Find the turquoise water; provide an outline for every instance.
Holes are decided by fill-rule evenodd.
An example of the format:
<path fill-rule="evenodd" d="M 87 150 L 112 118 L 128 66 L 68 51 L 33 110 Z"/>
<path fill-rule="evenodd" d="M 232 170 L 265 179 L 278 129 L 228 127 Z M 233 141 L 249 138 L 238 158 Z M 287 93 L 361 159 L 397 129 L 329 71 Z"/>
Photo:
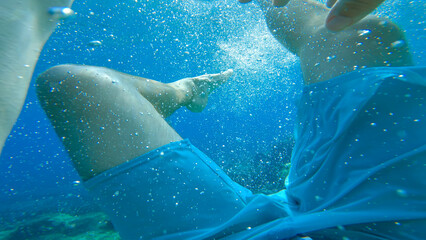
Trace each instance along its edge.
<path fill-rule="evenodd" d="M 102 66 L 165 82 L 169 82 L 186 77 L 218 72 L 231 68 L 236 72 L 231 80 L 212 95 L 209 105 L 203 113 L 195 114 L 183 109 L 169 119 L 172 126 L 184 137 L 188 138 L 234 177 L 247 187 L 258 188 L 254 182 L 241 177 L 256 159 L 265 158 L 281 161 L 280 157 L 269 155 L 292 134 L 295 114 L 294 101 L 303 86 L 298 59 L 275 41 L 268 31 L 259 8 L 255 4 L 241 5 L 232 0 L 218 1 L 187 0 L 183 1 L 122 1 L 113 3 L 104 1 L 76 1 L 73 5 L 76 16 L 61 23 L 44 48 L 34 74 L 36 76 L 48 68 L 59 64 L 70 63 Z M 31 86 L 24 109 L 7 142 L 0 160 L 0 200 L 3 204 L 0 208 L 0 213 L 4 221 L 29 218 L 50 212 L 83 213 L 96 209 L 88 200 L 87 193 L 78 182 L 80 180 L 43 112 L 35 96 L 34 86 Z M 399 0 L 389 1 L 378 10 L 376 14 L 389 16 L 405 30 L 417 65 L 426 65 L 424 46 L 426 38 L 425 3 L 421 0 L 409 2 Z M 101 46 L 93 46 L 90 41 L 101 41 Z"/>

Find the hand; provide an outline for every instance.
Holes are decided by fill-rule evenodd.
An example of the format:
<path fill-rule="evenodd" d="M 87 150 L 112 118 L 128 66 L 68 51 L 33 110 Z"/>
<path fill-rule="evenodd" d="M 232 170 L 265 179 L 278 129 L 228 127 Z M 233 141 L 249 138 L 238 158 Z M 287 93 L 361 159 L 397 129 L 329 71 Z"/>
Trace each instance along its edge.
<path fill-rule="evenodd" d="M 281 7 L 286 5 L 290 0 L 272 0 L 273 5 L 277 7 Z M 248 3 L 252 1 L 253 0 L 237 0 L 241 3 Z"/>
<path fill-rule="evenodd" d="M 326 27 L 330 30 L 336 32 L 342 30 L 347 27 L 352 25 L 360 20 L 366 16 L 379 6 L 385 0 L 328 0 L 326 6 L 332 8 L 327 18 L 326 23 Z"/>

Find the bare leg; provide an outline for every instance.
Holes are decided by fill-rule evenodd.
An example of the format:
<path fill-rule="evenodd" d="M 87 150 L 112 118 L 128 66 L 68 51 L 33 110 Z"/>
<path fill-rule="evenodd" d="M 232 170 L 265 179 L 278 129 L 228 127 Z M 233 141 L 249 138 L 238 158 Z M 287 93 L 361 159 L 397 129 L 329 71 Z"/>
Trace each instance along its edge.
<path fill-rule="evenodd" d="M 43 46 L 55 28 L 58 18 L 49 13 L 49 8 L 54 7 L 69 7 L 74 0 L 24 0 L 20 1 L 14 0 L 1 0 L 0 5 L 0 100 L 0 154 L 6 140 L 13 126 L 19 115 L 25 100 L 27 92 L 36 63 Z"/>
<path fill-rule="evenodd" d="M 192 100 L 197 98 L 201 88 L 207 85 L 212 90 L 228 79 L 233 71 L 228 71 L 222 74 L 208 75 L 203 76 L 204 80 L 200 80 L 200 77 L 184 79 L 171 84 L 166 84 L 125 74 L 106 68 L 87 66 L 63 65 L 52 68 L 41 74 L 37 80 L 37 92 L 42 105 L 70 156 L 77 170 L 82 178 L 86 179 L 168 143 L 181 140 L 180 136 L 167 124 L 162 115 L 168 116 L 181 107 L 193 102 Z"/>
<path fill-rule="evenodd" d="M 402 66 L 413 65 L 406 40 L 401 30 L 387 19 L 382 19 L 372 16 L 368 17 L 356 24 L 338 33 L 331 32 L 323 26 L 329 11 L 321 4 L 308 0 L 292 0 L 283 8 L 273 7 L 270 0 L 258 0 L 263 11 L 269 28 L 276 39 L 292 52 L 300 57 L 304 79 L 306 84 L 324 81 L 354 70 L 370 67 L 395 66 Z"/>
<path fill-rule="evenodd" d="M 126 75 L 129 80 L 146 99 L 151 102 L 159 113 L 165 118 L 169 116 L 182 106 L 186 106 L 190 111 L 197 112 L 201 112 L 206 107 L 208 99 L 208 95 L 215 89 L 222 84 L 232 75 L 233 71 L 232 70 L 228 70 L 220 74 L 209 74 L 191 78 L 187 78 L 168 84 L 166 84 L 152 80 L 128 75 Z M 114 72 L 123 76 L 125 75 L 122 73 Z"/>

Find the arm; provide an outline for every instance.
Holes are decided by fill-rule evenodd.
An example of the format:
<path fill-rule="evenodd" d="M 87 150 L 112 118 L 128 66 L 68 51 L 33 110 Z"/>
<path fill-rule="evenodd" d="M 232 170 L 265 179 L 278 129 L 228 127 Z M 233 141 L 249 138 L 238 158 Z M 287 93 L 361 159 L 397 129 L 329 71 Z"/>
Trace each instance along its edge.
<path fill-rule="evenodd" d="M 380 5 L 385 0 L 327 0 L 327 7 L 332 8 L 326 19 L 325 23 L 327 28 L 332 31 L 340 31 L 358 22 L 370 13 Z M 276 7 L 282 7 L 286 5 L 291 0 L 272 0 L 272 5 Z M 247 3 L 253 0 L 239 0 L 240 3 Z"/>
<path fill-rule="evenodd" d="M 330 12 L 327 17 L 326 26 L 329 30 L 334 31 L 339 31 L 358 22 L 370 13 L 380 5 L 385 0 L 370 0 L 366 1 L 360 0 L 327 0 L 327 7 L 332 8 Z"/>
<path fill-rule="evenodd" d="M 40 53 L 45 43 L 56 26 L 57 20 L 53 18 L 52 12 L 48 13 L 51 7 L 69 7 L 73 0 L 26 0 L 22 1 L 10 0 L 1 0 L 0 5 L 0 109 L 0 154 L 6 140 L 14 124 L 18 117 L 23 106 L 34 69 Z"/>

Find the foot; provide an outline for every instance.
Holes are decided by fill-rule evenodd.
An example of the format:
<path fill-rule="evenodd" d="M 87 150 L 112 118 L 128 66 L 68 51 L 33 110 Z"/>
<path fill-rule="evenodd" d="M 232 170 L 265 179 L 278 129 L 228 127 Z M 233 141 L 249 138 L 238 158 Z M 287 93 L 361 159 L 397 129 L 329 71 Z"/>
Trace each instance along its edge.
<path fill-rule="evenodd" d="M 195 112 L 200 112 L 206 107 L 208 100 L 208 96 L 218 87 L 227 81 L 233 73 L 233 70 L 230 69 L 226 71 L 218 74 L 208 74 L 196 77 L 190 78 L 186 78 L 169 84 L 179 91 L 182 91 L 185 100 L 183 105 L 187 107 L 190 111 Z"/>

